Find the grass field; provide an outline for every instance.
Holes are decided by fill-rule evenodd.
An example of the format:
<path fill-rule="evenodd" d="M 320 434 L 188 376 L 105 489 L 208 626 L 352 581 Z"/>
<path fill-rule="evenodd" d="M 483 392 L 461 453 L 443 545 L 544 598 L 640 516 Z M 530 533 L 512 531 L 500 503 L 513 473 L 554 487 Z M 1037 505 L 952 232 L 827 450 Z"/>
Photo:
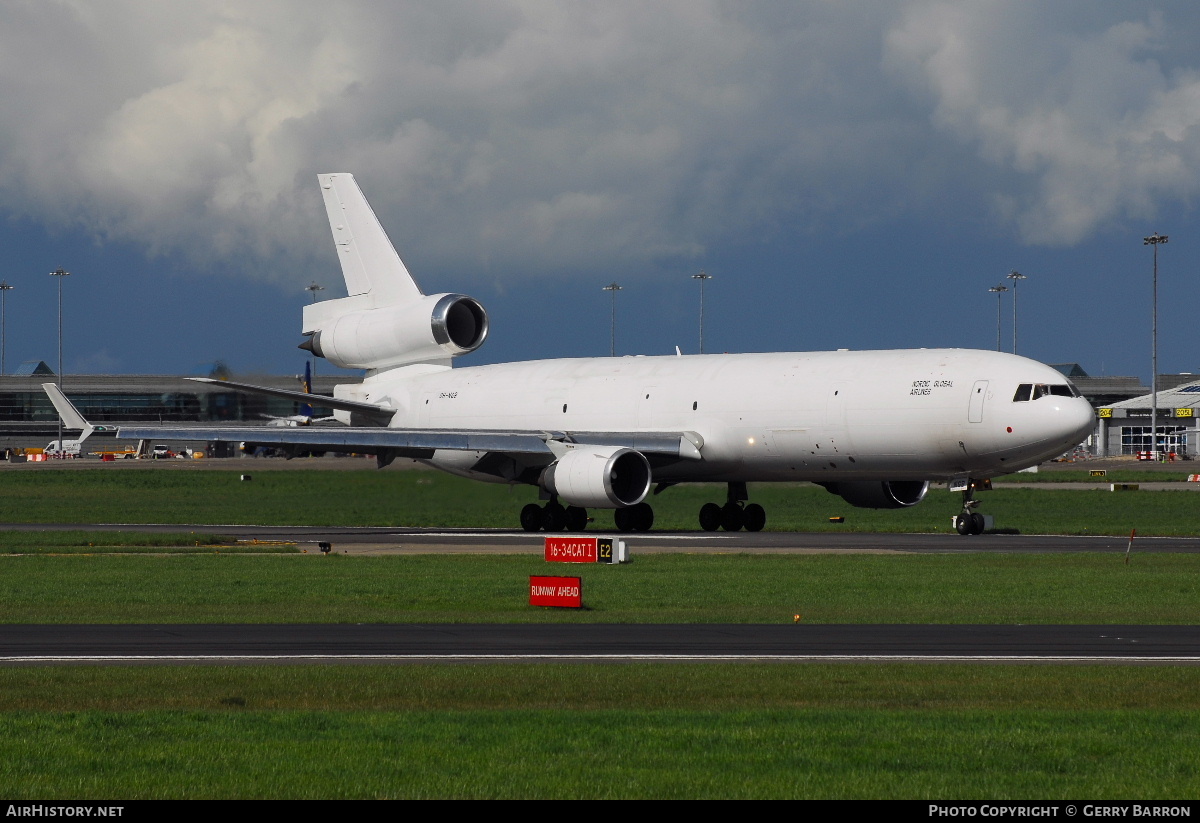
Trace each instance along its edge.
<path fill-rule="evenodd" d="M 527 576 L 546 572 L 547 564 L 537 556 L 456 555 L 342 557 L 207 554 L 143 557 L 116 556 L 14 557 L 0 560 L 0 623 L 170 623 L 447 622 L 790 623 L 797 612 L 809 623 L 1200 623 L 1200 556 L 1184 554 L 1134 554 L 1129 566 L 1115 554 L 795 555 L 644 555 L 623 566 L 587 564 L 568 569 L 583 578 L 585 611 L 529 607 Z"/>
<path fill-rule="evenodd" d="M 1200 683 L 1195 668 L 1166 666 L 876 665 L 689 665 L 32 667 L 0 668 L 0 794 L 13 799 L 527 797 L 1046 799 L 1191 799 L 1200 791 Z M 587 612 L 530 609 L 525 602 L 526 578 L 546 565 L 530 556 L 319 557 L 278 553 L 243 555 L 212 534 L 141 535 L 77 531 L 0 534 L 0 622 L 428 622 L 432 621 L 789 622 L 797 612 L 808 622 L 1197 623 L 1200 588 L 1195 555 L 1094 555 L 646 555 L 622 567 L 582 566 Z M 0 517 L 10 522 L 298 523 L 510 527 L 533 490 L 487 486 L 427 472 L 269 471 L 256 467 L 253 482 L 239 482 L 237 472 L 114 472 L 103 470 L 0 473 Z M 1199 499 L 1186 492 L 1140 493 L 999 489 L 982 498 L 1000 526 L 1025 532 L 1196 534 Z M 817 487 L 751 486 L 751 493 L 770 513 L 769 529 L 947 531 L 959 496 L 936 491 L 918 508 L 895 512 L 856 511 Z M 693 529 L 699 503 L 720 498 L 720 487 L 680 487 L 654 499 L 660 527 Z M 429 585 L 448 576 L 455 587 Z"/>
<path fill-rule="evenodd" d="M 157 553 L 168 551 L 173 554 L 186 553 L 275 553 L 300 551 L 293 545 L 240 543 L 231 538 L 209 533 L 186 532 L 172 533 L 147 533 L 116 531 L 58 530 L 48 531 L 32 530 L 0 531 L 0 554 L 43 554 L 47 555 L 105 553 Z"/>
<path fill-rule="evenodd" d="M 238 471 L 131 471 L 98 469 L 0 472 L 0 520 L 11 523 L 151 523 L 360 525 L 481 528 L 517 528 L 519 508 L 537 498 L 534 488 L 484 484 L 430 471 L 292 471 L 256 469 L 251 482 L 240 481 Z M 1135 527 L 1140 535 L 1200 535 L 1200 496 L 1178 491 L 1113 493 L 1108 491 L 999 488 L 982 494 L 981 511 L 994 515 L 998 529 L 1026 533 L 1104 534 L 1127 535 Z M 947 533 L 961 504 L 961 495 L 935 488 L 919 506 L 900 510 L 856 509 L 821 488 L 803 484 L 751 484 L 750 493 L 768 512 L 767 530 Z M 697 530 L 697 513 L 702 503 L 725 499 L 722 485 L 681 485 L 652 498 L 658 530 Z M 611 512 L 596 510 L 594 529 L 612 530 Z M 845 517 L 845 523 L 830 523 L 833 516 Z"/>
<path fill-rule="evenodd" d="M 12 799 L 233 797 L 718 798 L 1187 799 L 1200 791 L 1200 729 L 1194 720 L 1200 699 L 1193 668 L 1115 667 L 776 665 L 729 665 L 92 668 L 0 669 L 0 793 Z"/>

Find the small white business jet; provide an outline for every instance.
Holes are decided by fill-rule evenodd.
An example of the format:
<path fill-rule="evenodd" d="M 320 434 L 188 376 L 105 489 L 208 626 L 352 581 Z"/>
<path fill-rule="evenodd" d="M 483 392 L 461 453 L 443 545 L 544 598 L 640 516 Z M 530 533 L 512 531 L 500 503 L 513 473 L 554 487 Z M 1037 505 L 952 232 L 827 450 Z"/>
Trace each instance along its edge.
<path fill-rule="evenodd" d="M 590 509 L 613 509 L 619 531 L 649 531 L 655 517 L 647 496 L 683 482 L 727 483 L 726 500 L 707 503 L 698 514 L 703 530 L 762 530 L 767 520 L 762 506 L 747 501 L 749 482 L 813 481 L 858 507 L 901 508 L 921 502 L 931 481 L 944 481 L 963 493 L 963 512 L 954 520 L 960 534 L 980 533 L 985 525 L 974 498 L 976 481 L 1019 470 L 1062 453 L 1087 437 L 1094 411 L 1063 376 L 1047 365 L 1005 353 L 953 349 L 612 357 L 546 360 L 452 369 L 452 359 L 480 348 L 489 332 L 487 313 L 479 302 L 460 293 L 424 294 L 409 273 L 350 173 L 318 176 L 349 296 L 303 307 L 303 348 L 342 368 L 367 370 L 362 384 L 337 385 L 333 398 L 321 400 L 345 426 L 290 428 L 121 427 L 119 437 L 245 442 L 299 452 L 316 450 L 373 453 L 382 468 L 397 457 L 411 457 L 447 472 L 483 481 L 537 486 L 544 504 L 528 504 L 519 515 L 524 530 L 584 530 Z M 310 402 L 306 394 L 221 381 L 230 388 Z"/>

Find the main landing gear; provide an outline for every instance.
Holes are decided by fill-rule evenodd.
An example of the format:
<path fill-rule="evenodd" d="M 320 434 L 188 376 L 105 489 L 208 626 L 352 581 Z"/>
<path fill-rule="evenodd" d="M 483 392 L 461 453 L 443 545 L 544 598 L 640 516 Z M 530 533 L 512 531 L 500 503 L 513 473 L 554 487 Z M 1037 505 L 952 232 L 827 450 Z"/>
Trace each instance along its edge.
<path fill-rule="evenodd" d="M 968 480 L 966 488 L 963 492 L 963 499 L 962 512 L 954 518 L 954 525 L 957 532 L 961 535 L 978 535 L 984 532 L 986 524 L 985 516 L 973 510 L 981 503 L 973 497 L 978 486 L 977 481 Z"/>
<path fill-rule="evenodd" d="M 534 532 L 542 530 L 549 532 L 580 532 L 586 529 L 589 520 L 586 508 L 572 506 L 564 507 L 554 499 L 542 506 L 535 503 L 527 504 L 520 513 L 520 522 L 523 529 L 528 532 Z M 614 515 L 616 528 L 622 532 L 645 532 L 651 530 L 654 520 L 654 510 L 649 504 L 644 502 L 634 506 L 616 509 Z"/>
<path fill-rule="evenodd" d="M 520 520 L 522 528 L 528 532 L 543 530 L 550 532 L 570 531 L 575 532 L 585 531 L 588 520 L 586 508 L 572 506 L 564 507 L 556 500 L 552 500 L 543 506 L 532 502 L 521 509 Z"/>
<path fill-rule="evenodd" d="M 723 506 L 716 503 L 707 503 L 699 511 L 699 524 L 704 531 L 715 531 L 722 528 L 727 531 L 737 531 L 743 529 L 753 532 L 761 531 L 765 525 L 766 513 L 762 506 L 753 503 L 746 505 L 748 496 L 745 482 L 732 482 L 728 484 L 727 501 Z"/>

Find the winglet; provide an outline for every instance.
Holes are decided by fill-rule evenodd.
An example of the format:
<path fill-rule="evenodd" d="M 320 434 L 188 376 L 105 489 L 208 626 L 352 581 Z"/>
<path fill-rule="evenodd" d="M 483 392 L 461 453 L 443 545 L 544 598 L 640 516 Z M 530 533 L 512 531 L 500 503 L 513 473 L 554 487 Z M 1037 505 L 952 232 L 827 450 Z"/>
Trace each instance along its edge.
<path fill-rule="evenodd" d="M 55 383 L 43 383 L 42 387 L 52 402 L 63 422 L 64 428 L 81 430 L 81 434 L 78 440 L 81 445 L 97 428 L 88 422 L 61 391 Z"/>

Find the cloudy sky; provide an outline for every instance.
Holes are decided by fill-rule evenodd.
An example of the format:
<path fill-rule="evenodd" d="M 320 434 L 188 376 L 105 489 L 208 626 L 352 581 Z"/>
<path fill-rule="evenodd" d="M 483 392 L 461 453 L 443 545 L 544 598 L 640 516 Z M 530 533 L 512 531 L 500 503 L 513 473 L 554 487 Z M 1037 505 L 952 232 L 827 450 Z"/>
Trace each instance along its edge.
<path fill-rule="evenodd" d="M 352 171 L 426 292 L 463 291 L 480 299 L 493 317 L 490 342 L 462 363 L 609 353 L 610 296 L 601 286 L 617 281 L 617 353 L 695 352 L 698 348 L 699 270 L 709 272 L 705 334 L 708 351 L 996 346 L 998 299 L 987 290 L 1019 269 L 1018 351 L 1046 362 L 1080 361 L 1090 373 L 1150 375 L 1151 253 L 1141 239 L 1156 230 L 1172 238 L 1160 251 L 1160 371 L 1200 371 L 1194 333 L 1200 302 L 1196 201 L 1200 191 L 1200 8 L 1189 2 L 704 2 L 476 2 L 0 0 L 0 277 L 17 288 L 7 293 L 7 366 L 32 358 L 56 364 L 56 266 L 72 271 L 64 283 L 66 372 L 198 373 L 222 359 L 239 373 L 300 371 L 300 310 L 314 281 L 335 297 L 342 283 L 315 180 L 318 172 Z M 1013 349 L 1011 292 L 1000 297 L 1002 347 Z"/>

